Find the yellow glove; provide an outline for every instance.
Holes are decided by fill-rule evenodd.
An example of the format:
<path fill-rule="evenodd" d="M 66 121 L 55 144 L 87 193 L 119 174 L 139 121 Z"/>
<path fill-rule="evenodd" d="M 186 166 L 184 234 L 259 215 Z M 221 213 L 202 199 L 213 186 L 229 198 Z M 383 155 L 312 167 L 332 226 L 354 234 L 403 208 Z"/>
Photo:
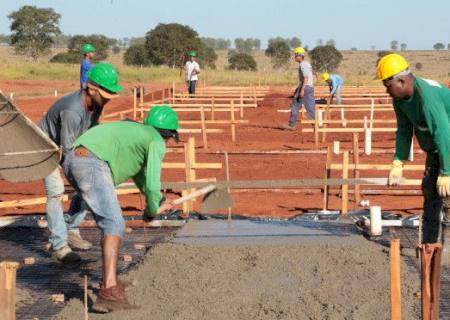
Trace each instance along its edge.
<path fill-rule="evenodd" d="M 403 168 L 403 162 L 399 160 L 394 160 L 392 164 L 392 167 L 389 173 L 388 184 L 388 185 L 392 186 L 393 185 L 397 185 L 399 184 L 399 180 L 402 178 Z"/>
<path fill-rule="evenodd" d="M 439 195 L 442 197 L 446 197 L 450 196 L 450 176 L 441 176 L 441 174 L 438 178 L 436 186 L 437 186 L 437 190 Z"/>

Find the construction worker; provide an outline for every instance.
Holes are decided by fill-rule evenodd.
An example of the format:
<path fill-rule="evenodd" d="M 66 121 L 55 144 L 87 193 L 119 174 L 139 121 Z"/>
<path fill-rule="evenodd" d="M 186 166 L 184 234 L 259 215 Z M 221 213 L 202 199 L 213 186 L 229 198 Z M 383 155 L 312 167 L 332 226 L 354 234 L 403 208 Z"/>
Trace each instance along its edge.
<path fill-rule="evenodd" d="M 449 211 L 450 205 L 450 90 L 437 82 L 432 80 L 423 79 L 413 75 L 409 69 L 409 63 L 399 54 L 389 54 L 380 59 L 377 68 L 378 76 L 385 86 L 388 93 L 393 99 L 393 104 L 397 119 L 396 149 L 392 166 L 389 175 L 389 185 L 396 185 L 403 174 L 403 164 L 408 158 L 414 132 L 422 150 L 427 153 L 425 172 L 422 183 L 422 189 L 424 197 L 423 228 L 422 243 L 437 243 L 441 222 L 441 212 L 443 208 L 442 232 L 442 240 L 444 244 L 443 260 L 448 265 L 450 261 L 449 247 L 450 243 L 450 215 Z"/>
<path fill-rule="evenodd" d="M 64 165 L 65 172 L 71 184 L 81 195 L 91 209 L 98 226 L 102 233 L 103 278 L 99 296 L 94 306 L 95 310 L 106 312 L 121 309 L 127 309 L 131 307 L 125 295 L 124 284 L 117 280 L 117 267 L 118 257 L 121 241 L 125 231 L 125 224 L 115 191 L 115 187 L 131 178 L 146 197 L 146 208 L 145 213 L 150 220 L 157 214 L 170 209 L 172 205 L 165 203 L 161 203 L 160 180 L 161 168 L 166 149 L 165 142 L 171 138 L 178 142 L 178 120 L 177 113 L 168 106 L 154 106 L 149 113 L 143 124 L 131 121 L 122 121 L 105 124 L 94 127 L 78 138 L 74 145 L 75 149 L 68 155 Z"/>
<path fill-rule="evenodd" d="M 96 48 L 91 44 L 87 43 L 82 46 L 82 52 L 84 56 L 80 66 L 80 88 L 84 89 L 86 88 L 87 78 L 87 74 L 89 70 L 94 66 L 91 62 L 91 61 L 95 55 Z"/>
<path fill-rule="evenodd" d="M 341 103 L 341 96 L 340 92 L 344 82 L 341 76 L 337 74 L 330 74 L 326 72 L 322 74 L 322 78 L 329 86 L 330 94 L 328 100 L 330 104 L 335 96 L 336 100 L 336 104 L 340 105 Z"/>
<path fill-rule="evenodd" d="M 283 125 L 284 130 L 295 130 L 297 124 L 298 114 L 303 103 L 309 115 L 310 119 L 314 119 L 315 115 L 315 111 L 314 82 L 311 64 L 305 60 L 306 53 L 303 47 L 298 47 L 294 49 L 294 57 L 295 61 L 299 63 L 299 80 L 298 85 L 294 93 L 292 102 L 291 107 L 291 111 L 289 121 L 287 125 Z"/>
<path fill-rule="evenodd" d="M 200 72 L 200 67 L 196 60 L 197 55 L 197 51 L 190 51 L 189 54 L 189 59 L 186 63 L 185 65 L 185 69 L 186 79 L 188 87 L 188 93 L 195 96 L 196 84 L 198 80 L 198 75 Z"/>
<path fill-rule="evenodd" d="M 91 127 L 97 124 L 104 106 L 123 89 L 118 83 L 117 73 L 112 65 L 105 63 L 98 63 L 88 73 L 87 87 L 61 98 L 53 104 L 39 124 L 40 128 L 61 148 L 63 162 L 65 156 L 72 150 L 73 144 L 77 138 Z M 90 249 L 91 245 L 88 241 L 82 239 L 79 233 L 78 226 L 84 218 L 87 209 L 85 204 L 77 194 L 73 198 L 69 212 L 70 218 L 65 222 L 63 208 L 64 186 L 64 181 L 58 168 L 44 179 L 44 183 L 47 196 L 47 218 L 50 235 L 49 239 L 53 252 L 52 257 L 59 262 L 71 263 L 80 261 L 80 256 L 71 249 L 86 250 Z"/>

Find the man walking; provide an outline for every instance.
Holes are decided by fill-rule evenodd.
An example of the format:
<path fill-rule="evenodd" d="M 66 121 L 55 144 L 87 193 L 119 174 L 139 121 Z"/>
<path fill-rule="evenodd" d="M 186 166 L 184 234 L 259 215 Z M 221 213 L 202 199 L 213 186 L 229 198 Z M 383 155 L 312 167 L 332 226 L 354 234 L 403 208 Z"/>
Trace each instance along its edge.
<path fill-rule="evenodd" d="M 427 153 L 426 164 L 422 185 L 422 191 L 424 196 L 423 227 L 422 243 L 438 243 L 439 232 L 441 225 L 441 210 L 443 209 L 442 231 L 443 253 L 442 260 L 445 265 L 450 265 L 450 128 L 450 89 L 432 80 L 424 79 L 413 75 L 409 69 L 409 63 L 399 54 L 389 54 L 380 59 L 377 68 L 378 77 L 382 81 L 392 99 L 397 119 L 396 149 L 392 166 L 389 175 L 389 185 L 396 185 L 403 174 L 403 163 L 408 159 L 413 133 L 417 138 L 421 149 Z"/>
<path fill-rule="evenodd" d="M 95 55 L 96 50 L 94 46 L 88 43 L 87 43 L 82 46 L 82 50 L 84 57 L 81 63 L 80 68 L 80 86 L 81 90 L 86 88 L 87 78 L 87 74 L 90 69 L 92 69 L 93 65 L 91 61 Z"/>
<path fill-rule="evenodd" d="M 200 67 L 196 60 L 197 55 L 196 51 L 190 51 L 189 54 L 189 61 L 187 61 L 185 65 L 185 69 L 186 79 L 188 87 L 188 93 L 191 95 L 195 95 L 196 85 L 196 84 L 198 80 L 198 75 L 200 72 Z"/>
<path fill-rule="evenodd" d="M 322 78 L 329 86 L 330 93 L 328 101 L 329 101 L 330 105 L 334 96 L 336 99 L 336 104 L 339 105 L 341 104 L 341 90 L 344 82 L 341 76 L 337 74 L 329 74 L 325 72 L 325 73 L 322 74 Z"/>
<path fill-rule="evenodd" d="M 94 127 L 78 138 L 74 145 L 74 150 L 68 155 L 64 165 L 65 172 L 71 184 L 81 195 L 93 212 L 98 227 L 102 233 L 103 279 L 99 296 L 94 306 L 95 310 L 106 312 L 115 310 L 132 308 L 125 295 L 124 284 L 117 280 L 117 265 L 120 246 L 125 229 L 125 224 L 115 191 L 115 186 L 131 178 L 146 197 L 146 214 L 148 219 L 153 219 L 155 215 L 171 208 L 171 205 L 165 203 L 161 204 L 160 179 L 162 162 L 166 151 L 165 141 L 173 137 L 178 143 L 178 118 L 176 112 L 168 106 L 156 106 L 151 109 L 143 124 L 131 121 L 114 122 Z"/>
<path fill-rule="evenodd" d="M 315 115 L 315 101 L 313 83 L 314 83 L 311 64 L 305 60 L 306 53 L 303 47 L 298 47 L 294 49 L 294 57 L 295 61 L 299 63 L 299 80 L 298 85 L 294 93 L 292 102 L 291 107 L 291 111 L 289 120 L 288 125 L 283 125 L 284 130 L 295 130 L 297 124 L 298 114 L 303 103 L 309 115 L 310 119 L 314 119 Z"/>
<path fill-rule="evenodd" d="M 87 74 L 87 85 L 85 89 L 79 90 L 60 99 L 49 109 L 44 118 L 40 121 L 39 126 L 62 150 L 62 163 L 66 155 L 72 150 L 73 144 L 77 138 L 91 127 L 97 124 L 104 106 L 112 98 L 116 96 L 123 89 L 118 83 L 117 73 L 112 65 L 105 63 L 98 63 Z M 87 250 L 91 247 L 90 243 L 82 239 L 78 230 L 78 226 L 84 218 L 87 208 L 78 195 L 73 197 L 69 213 L 71 217 L 66 225 L 63 209 L 64 183 L 58 167 L 44 180 L 47 197 L 47 218 L 50 235 L 50 242 L 53 252 L 52 257 L 58 261 L 70 263 L 81 260 L 79 255 L 73 252 L 71 248 L 82 250 Z"/>

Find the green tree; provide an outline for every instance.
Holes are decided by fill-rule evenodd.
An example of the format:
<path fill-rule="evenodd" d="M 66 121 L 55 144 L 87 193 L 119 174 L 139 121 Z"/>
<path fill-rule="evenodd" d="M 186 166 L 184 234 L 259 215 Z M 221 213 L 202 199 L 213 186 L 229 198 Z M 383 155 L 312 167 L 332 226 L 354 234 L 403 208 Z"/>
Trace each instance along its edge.
<path fill-rule="evenodd" d="M 11 38 L 9 35 L 4 34 L 0 34 L 0 44 L 10 44 Z"/>
<path fill-rule="evenodd" d="M 245 53 L 250 54 L 254 46 L 254 44 L 253 39 L 250 38 L 246 39 L 240 38 L 238 38 L 234 40 L 236 50 L 240 53 Z"/>
<path fill-rule="evenodd" d="M 136 43 L 128 47 L 123 56 L 124 62 L 125 65 L 138 66 L 147 66 L 151 64 L 150 60 L 148 56 L 148 51 L 146 47 L 145 43 Z"/>
<path fill-rule="evenodd" d="M 390 46 L 391 50 L 398 50 L 399 42 L 396 40 L 392 40 Z"/>
<path fill-rule="evenodd" d="M 145 44 L 146 40 L 145 37 L 134 37 L 125 42 L 128 46 L 131 46 L 139 44 Z"/>
<path fill-rule="evenodd" d="M 329 39 L 326 43 L 326 45 L 335 46 L 336 46 L 336 43 L 334 39 Z"/>
<path fill-rule="evenodd" d="M 274 68 L 279 68 L 287 65 L 291 56 L 290 49 L 289 45 L 284 41 L 275 41 L 270 43 L 268 47 L 265 51 L 266 56 L 270 57 Z"/>
<path fill-rule="evenodd" d="M 401 43 L 400 46 L 400 50 L 402 51 L 406 51 L 407 45 L 406 43 Z"/>
<path fill-rule="evenodd" d="M 8 17 L 11 21 L 10 29 L 12 33 L 11 36 L 11 43 L 14 47 L 16 54 L 26 55 L 36 60 L 41 56 L 50 53 L 50 49 L 54 42 L 54 37 L 60 34 L 59 23 L 60 15 L 50 8 L 38 8 L 34 6 L 23 6 L 18 10 L 11 13 Z"/>
<path fill-rule="evenodd" d="M 445 47 L 443 43 L 437 42 L 439 43 L 434 44 L 433 47 L 435 50 L 440 50 L 445 49 Z"/>
<path fill-rule="evenodd" d="M 54 42 L 53 46 L 59 48 L 67 48 L 70 41 L 71 37 L 70 35 L 61 34 L 54 36 Z"/>
<path fill-rule="evenodd" d="M 82 54 L 81 47 L 86 43 L 90 43 L 96 48 L 96 52 L 94 57 L 94 61 L 96 62 L 104 60 L 108 57 L 108 49 L 110 48 L 110 44 L 114 42 L 109 38 L 103 35 L 99 35 L 93 34 L 95 35 L 87 35 L 89 36 L 81 35 L 76 35 L 72 36 L 69 42 L 68 47 L 68 51 L 72 53 L 77 53 L 80 59 L 82 58 Z"/>
<path fill-rule="evenodd" d="M 57 63 L 74 64 L 78 64 L 80 61 L 80 54 L 76 52 L 61 52 L 52 57 L 50 60 L 51 63 Z"/>
<path fill-rule="evenodd" d="M 229 65 L 228 69 L 237 70 L 241 70 L 256 71 L 257 69 L 257 64 L 255 60 L 252 55 L 244 53 L 234 53 L 236 54 L 231 54 L 228 59 Z"/>
<path fill-rule="evenodd" d="M 340 51 L 338 51 L 334 46 L 328 45 L 323 46 L 318 46 L 309 52 L 309 54 L 312 60 L 312 66 L 315 71 L 324 72 L 332 72 L 336 70 L 339 66 L 342 61 L 343 57 Z"/>
<path fill-rule="evenodd" d="M 301 40 L 297 37 L 294 37 L 290 39 L 289 44 L 290 48 L 293 49 L 297 47 L 300 47 L 302 44 Z"/>

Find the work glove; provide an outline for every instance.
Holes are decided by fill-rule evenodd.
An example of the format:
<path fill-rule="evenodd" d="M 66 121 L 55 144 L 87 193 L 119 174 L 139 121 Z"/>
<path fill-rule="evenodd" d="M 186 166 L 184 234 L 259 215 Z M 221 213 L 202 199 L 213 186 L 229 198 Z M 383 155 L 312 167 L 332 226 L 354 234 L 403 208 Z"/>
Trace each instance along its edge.
<path fill-rule="evenodd" d="M 389 173 L 388 184 L 390 186 L 394 186 L 399 184 L 399 180 L 402 178 L 403 170 L 403 162 L 399 160 L 394 160 L 392 164 L 392 167 Z"/>
<path fill-rule="evenodd" d="M 438 193 L 441 197 L 446 197 L 450 196 L 450 176 L 445 176 L 439 175 L 438 179 L 436 184 Z"/>

